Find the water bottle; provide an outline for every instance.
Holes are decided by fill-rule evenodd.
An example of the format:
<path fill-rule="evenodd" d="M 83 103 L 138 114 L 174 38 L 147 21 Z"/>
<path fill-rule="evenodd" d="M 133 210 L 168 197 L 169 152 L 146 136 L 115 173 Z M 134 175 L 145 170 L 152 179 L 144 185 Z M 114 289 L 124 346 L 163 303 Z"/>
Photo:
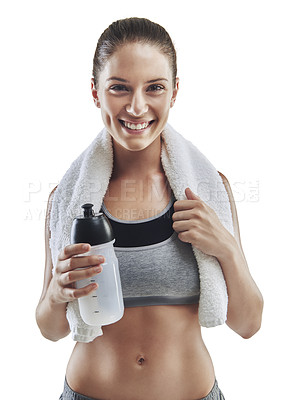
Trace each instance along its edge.
<path fill-rule="evenodd" d="M 93 209 L 93 204 L 88 203 L 83 205 L 83 215 L 76 217 L 73 221 L 71 232 L 71 243 L 89 243 L 91 247 L 90 251 L 77 256 L 94 255 L 103 255 L 106 262 L 102 264 L 103 270 L 98 274 L 92 277 L 82 280 L 76 282 L 76 287 L 81 288 L 91 283 L 98 283 L 99 287 L 88 295 L 78 299 L 80 312 L 82 318 L 86 324 L 96 326 L 106 325 L 111 324 L 121 319 L 124 313 L 124 307 L 120 276 L 118 264 L 118 260 L 115 254 L 113 244 L 115 240 L 111 225 L 107 217 L 102 213 L 95 213 Z"/>

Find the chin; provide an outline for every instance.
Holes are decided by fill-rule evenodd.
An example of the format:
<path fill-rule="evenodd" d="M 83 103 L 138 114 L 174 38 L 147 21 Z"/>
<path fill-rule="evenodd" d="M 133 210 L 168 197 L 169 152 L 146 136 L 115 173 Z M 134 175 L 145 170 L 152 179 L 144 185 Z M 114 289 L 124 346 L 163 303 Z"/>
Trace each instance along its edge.
<path fill-rule="evenodd" d="M 122 143 L 124 144 L 119 143 L 119 145 L 126 149 L 130 151 L 136 152 L 141 151 L 147 148 L 152 143 L 145 143 L 143 144 L 139 143 L 134 144 L 134 143 L 131 144 L 127 142 L 128 143 Z"/>

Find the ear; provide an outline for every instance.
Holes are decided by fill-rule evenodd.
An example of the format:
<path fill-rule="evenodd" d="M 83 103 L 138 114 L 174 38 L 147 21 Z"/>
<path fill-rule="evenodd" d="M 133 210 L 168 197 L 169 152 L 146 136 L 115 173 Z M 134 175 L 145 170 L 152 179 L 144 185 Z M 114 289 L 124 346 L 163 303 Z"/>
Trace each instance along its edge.
<path fill-rule="evenodd" d="M 176 77 L 176 84 L 174 90 L 173 88 L 173 92 L 170 104 L 170 108 L 172 108 L 176 100 L 177 95 L 179 88 L 179 79 L 180 78 Z"/>
<path fill-rule="evenodd" d="M 98 96 L 98 92 L 96 88 L 95 87 L 94 80 L 92 77 L 91 82 L 91 88 L 92 96 L 95 104 L 99 109 L 100 107 L 100 102 Z"/>

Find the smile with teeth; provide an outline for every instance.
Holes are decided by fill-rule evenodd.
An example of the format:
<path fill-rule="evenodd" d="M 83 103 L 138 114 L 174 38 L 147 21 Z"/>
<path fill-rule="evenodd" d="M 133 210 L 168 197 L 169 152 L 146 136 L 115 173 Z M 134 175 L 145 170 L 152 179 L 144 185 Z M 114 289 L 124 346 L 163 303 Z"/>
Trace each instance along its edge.
<path fill-rule="evenodd" d="M 129 129 L 134 130 L 138 130 L 147 128 L 150 124 L 150 122 L 138 123 L 139 124 L 130 123 L 126 121 L 120 120 L 120 121 L 123 125 Z"/>

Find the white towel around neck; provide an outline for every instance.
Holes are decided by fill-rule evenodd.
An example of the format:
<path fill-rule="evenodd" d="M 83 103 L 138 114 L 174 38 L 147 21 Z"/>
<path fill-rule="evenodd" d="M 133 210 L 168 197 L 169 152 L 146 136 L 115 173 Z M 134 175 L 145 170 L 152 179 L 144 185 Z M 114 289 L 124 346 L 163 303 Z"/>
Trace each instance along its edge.
<path fill-rule="evenodd" d="M 50 222 L 51 237 L 50 244 L 53 266 L 57 265 L 57 260 L 59 253 L 66 245 L 70 244 L 70 232 L 73 219 L 81 213 L 81 205 L 88 202 L 92 203 L 96 211 L 100 210 L 111 177 L 113 166 L 113 155 L 112 138 L 105 127 L 96 137 L 86 150 L 74 161 L 60 182 L 54 194 L 51 211 Z M 232 216 L 228 195 L 219 173 L 207 158 L 190 141 L 186 139 L 167 124 L 161 135 L 162 140 L 161 159 L 162 165 L 171 188 L 177 200 L 186 200 L 185 189 L 188 187 L 214 210 L 222 224 L 234 236 Z M 226 285 L 221 267 L 216 257 L 206 254 L 192 246 L 194 254 L 198 264 L 200 278 L 199 325 L 206 327 L 212 327 L 225 323 L 227 316 L 228 299 Z M 68 303 L 67 310 L 67 316 L 74 341 L 89 342 L 96 337 L 104 334 L 100 326 L 89 326 L 81 319 L 78 306 L 78 300 Z"/>

